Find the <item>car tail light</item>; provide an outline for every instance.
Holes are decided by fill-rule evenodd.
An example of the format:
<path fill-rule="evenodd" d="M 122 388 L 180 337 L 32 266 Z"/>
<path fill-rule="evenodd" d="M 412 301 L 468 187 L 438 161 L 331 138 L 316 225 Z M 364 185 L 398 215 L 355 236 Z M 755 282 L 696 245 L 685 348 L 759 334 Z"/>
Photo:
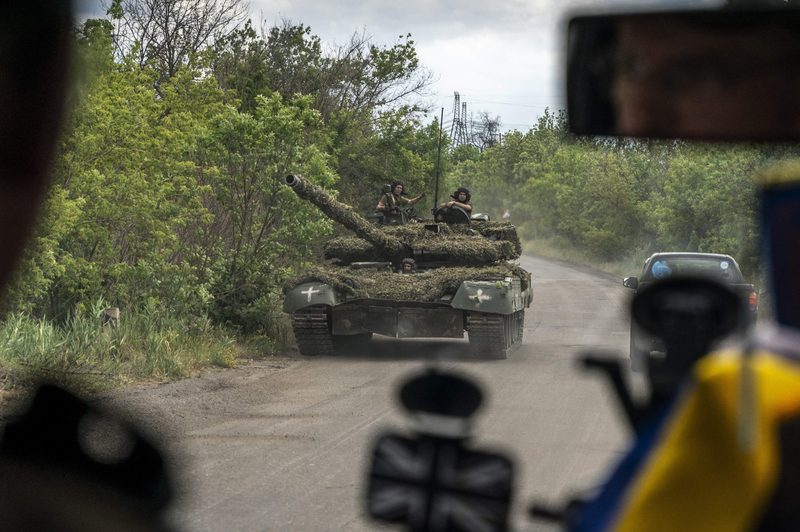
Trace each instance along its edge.
<path fill-rule="evenodd" d="M 758 297 L 757 293 L 754 291 L 749 294 L 749 310 L 752 311 L 756 311 L 758 307 Z"/>

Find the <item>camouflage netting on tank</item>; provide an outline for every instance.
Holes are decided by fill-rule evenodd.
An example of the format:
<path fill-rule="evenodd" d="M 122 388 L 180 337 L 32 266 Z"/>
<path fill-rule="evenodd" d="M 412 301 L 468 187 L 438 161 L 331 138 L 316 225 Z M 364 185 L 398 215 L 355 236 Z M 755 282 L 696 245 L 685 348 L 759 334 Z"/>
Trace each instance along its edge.
<path fill-rule="evenodd" d="M 514 225 L 509 222 L 505 222 L 489 221 L 485 222 L 473 221 L 472 228 L 481 233 L 483 236 L 488 238 L 495 237 L 502 241 L 506 241 L 511 243 L 516 253 L 514 258 L 518 258 L 522 253 L 522 247 L 521 242 Z"/>
<path fill-rule="evenodd" d="M 474 268 L 470 267 L 442 268 L 415 274 L 401 274 L 385 270 L 361 269 L 328 265 L 315 266 L 287 280 L 284 286 L 284 293 L 292 288 L 307 282 L 321 282 L 329 285 L 338 291 L 359 298 L 383 299 L 425 302 L 436 302 L 446 293 L 455 293 L 463 281 L 511 277 L 520 277 L 523 291 L 530 285 L 530 274 L 515 264 L 507 263 L 499 265 Z"/>
<path fill-rule="evenodd" d="M 494 262 L 502 260 L 513 260 L 521 255 L 521 245 L 515 229 L 509 222 L 482 222 L 473 224 L 474 236 L 466 233 L 471 228 L 464 224 L 452 225 L 440 225 L 440 233 L 435 233 L 426 229 L 423 223 L 411 223 L 401 226 L 391 227 L 383 229 L 386 234 L 404 243 L 415 250 L 424 250 L 440 256 L 448 255 L 448 260 L 455 262 Z M 345 263 L 374 260 L 382 260 L 388 258 L 377 250 L 366 241 L 356 237 L 338 237 L 326 243 L 323 247 L 326 259 L 338 259 Z"/>
<path fill-rule="evenodd" d="M 298 196 L 317 205 L 322 212 L 355 233 L 357 237 L 333 239 L 324 246 L 325 256 L 329 259 L 338 259 L 345 263 L 361 261 L 389 259 L 396 261 L 408 255 L 407 250 L 403 248 L 402 243 L 416 250 L 424 250 L 456 262 L 492 262 L 517 259 L 521 253 L 521 245 L 514 226 L 507 222 L 473 222 L 472 229 L 476 234 L 471 236 L 466 233 L 471 229 L 467 224 L 440 225 L 441 231 L 437 234 L 425 229 L 424 223 L 414 223 L 382 229 L 366 221 L 349 206 L 337 201 L 322 189 L 299 176 L 287 176 L 287 184 L 290 177 L 295 181 L 290 185 Z"/>
<path fill-rule="evenodd" d="M 345 264 L 349 264 L 353 262 L 372 261 L 381 261 L 390 260 L 367 242 L 356 237 L 337 237 L 323 244 L 324 257 L 328 260 L 337 260 Z"/>
<path fill-rule="evenodd" d="M 354 232 L 357 236 L 373 243 L 384 254 L 399 258 L 398 242 L 356 213 L 351 207 L 336 200 L 321 188 L 311 183 L 300 176 L 296 176 L 298 180 L 297 185 L 292 187 L 298 196 L 314 204 L 326 215 Z"/>

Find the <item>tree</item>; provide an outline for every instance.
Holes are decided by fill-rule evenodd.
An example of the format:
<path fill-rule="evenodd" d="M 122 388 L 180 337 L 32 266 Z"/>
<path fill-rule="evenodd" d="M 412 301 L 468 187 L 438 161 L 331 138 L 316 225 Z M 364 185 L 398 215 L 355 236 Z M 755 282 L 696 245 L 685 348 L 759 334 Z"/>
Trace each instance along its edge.
<path fill-rule="evenodd" d="M 319 38 L 313 35 L 309 27 L 284 20 L 258 33 L 250 24 L 217 41 L 213 51 L 212 70 L 223 88 L 234 93 L 242 112 L 253 112 L 256 96 L 277 93 L 288 103 L 298 94 L 310 95 L 328 132 L 327 149 L 341 178 L 337 186 L 344 200 L 363 210 L 373 207 L 382 184 L 400 178 L 408 182 L 421 181 L 430 168 L 420 161 L 410 146 L 424 106 L 415 98 L 424 95 L 433 78 L 432 73 L 420 64 L 413 41 L 408 34 L 390 46 L 377 45 L 365 32 L 355 32 L 344 45 L 324 47 Z"/>
<path fill-rule="evenodd" d="M 249 5 L 243 0 L 111 0 L 111 4 L 103 4 L 116 24 L 115 39 L 116 54 L 118 59 L 134 54 L 136 64 L 141 68 L 148 64 L 159 73 L 159 82 L 163 84 L 176 75 L 180 67 L 187 64 L 190 58 L 215 41 L 235 30 L 247 15 Z"/>
<path fill-rule="evenodd" d="M 422 109 L 418 102 L 408 101 L 414 96 L 421 96 L 433 81 L 433 74 L 420 64 L 411 35 L 401 36 L 393 46 L 385 47 L 374 44 L 371 37 L 362 32 L 353 34 L 348 43 L 333 49 L 330 66 L 325 81 L 325 93 L 319 104 L 323 117 L 331 116 L 338 112 L 345 111 L 357 116 L 390 107 L 404 106 L 417 112 Z"/>
<path fill-rule="evenodd" d="M 331 221 L 320 214 L 316 207 L 300 199 L 282 183 L 287 173 L 301 173 L 317 184 L 330 187 L 337 179 L 327 166 L 328 158 L 318 147 L 321 137 L 319 114 L 311 108 L 312 98 L 300 96 L 286 105 L 277 93 L 269 98 L 258 96 L 254 113 L 243 113 L 229 106 L 211 120 L 200 139 L 197 155 L 197 166 L 202 169 L 200 184 L 209 187 L 210 193 L 204 197 L 204 204 L 214 216 L 213 224 L 203 230 L 201 250 L 211 271 L 209 289 L 214 299 L 209 311 L 216 320 L 254 331 L 264 327 L 271 317 L 275 293 L 291 268 L 308 256 L 310 245 L 331 229 Z"/>
<path fill-rule="evenodd" d="M 217 40 L 211 54 L 212 72 L 224 90 L 233 94 L 240 102 L 240 111 L 249 112 L 254 111 L 256 96 L 277 92 L 289 101 L 298 94 L 313 96 L 317 101 L 320 97 L 321 84 L 329 62 L 324 56 L 320 39 L 311 34 L 310 28 L 301 24 L 295 25 L 285 19 L 279 24 L 262 30 L 259 35 L 249 21 L 244 26 Z"/>
<path fill-rule="evenodd" d="M 259 35 L 250 23 L 217 40 L 213 50 L 212 71 L 225 90 L 235 90 L 244 110 L 250 109 L 255 95 L 276 91 L 288 100 L 299 94 L 314 96 L 314 106 L 321 114 L 323 121 L 327 124 L 340 115 L 348 116 L 353 120 L 375 120 L 379 113 L 402 107 L 418 113 L 424 108 L 414 97 L 423 96 L 433 80 L 433 74 L 420 64 L 411 35 L 401 36 L 393 46 L 381 46 L 374 43 L 372 37 L 363 32 L 355 32 L 345 44 L 325 48 L 308 26 L 285 20 L 261 31 Z"/>
<path fill-rule="evenodd" d="M 471 143 L 478 147 L 481 152 L 493 146 L 498 142 L 500 133 L 501 121 L 499 116 L 491 118 L 488 112 L 484 111 L 478 113 L 478 120 L 477 125 L 471 120 L 472 130 L 470 133 Z"/>

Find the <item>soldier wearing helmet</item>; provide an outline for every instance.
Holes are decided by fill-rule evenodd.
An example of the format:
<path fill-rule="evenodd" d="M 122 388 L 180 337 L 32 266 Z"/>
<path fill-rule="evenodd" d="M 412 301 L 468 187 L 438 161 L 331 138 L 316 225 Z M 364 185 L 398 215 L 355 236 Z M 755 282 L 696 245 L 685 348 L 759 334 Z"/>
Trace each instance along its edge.
<path fill-rule="evenodd" d="M 407 205 L 414 205 L 428 194 L 424 192 L 415 198 L 409 199 L 402 197 L 405 193 L 405 186 L 403 180 L 396 180 L 392 182 L 390 192 L 383 195 L 377 206 L 376 210 L 380 212 L 392 213 L 399 211 L 400 208 Z"/>
<path fill-rule="evenodd" d="M 401 273 L 405 274 L 409 274 L 416 273 L 417 269 L 417 265 L 415 260 L 411 258 L 407 258 L 402 261 L 401 266 Z"/>
<path fill-rule="evenodd" d="M 470 202 L 471 196 L 469 190 L 464 187 L 459 187 L 452 195 L 453 200 L 446 203 L 442 203 L 440 207 L 444 208 L 451 207 L 455 205 L 463 209 L 467 212 L 471 212 L 473 207 L 472 203 Z"/>

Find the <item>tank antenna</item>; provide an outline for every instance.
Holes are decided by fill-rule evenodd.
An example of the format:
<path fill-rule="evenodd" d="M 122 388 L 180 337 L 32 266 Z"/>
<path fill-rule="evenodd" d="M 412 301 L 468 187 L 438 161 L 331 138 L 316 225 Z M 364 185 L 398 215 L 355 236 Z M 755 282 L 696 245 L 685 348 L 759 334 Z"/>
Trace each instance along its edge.
<path fill-rule="evenodd" d="M 436 171 L 435 192 L 433 210 L 435 210 L 439 204 L 438 200 L 439 186 L 440 164 L 441 149 L 442 131 L 443 119 L 444 111 L 444 107 L 442 107 L 441 112 L 439 137 L 438 141 L 437 160 Z"/>

